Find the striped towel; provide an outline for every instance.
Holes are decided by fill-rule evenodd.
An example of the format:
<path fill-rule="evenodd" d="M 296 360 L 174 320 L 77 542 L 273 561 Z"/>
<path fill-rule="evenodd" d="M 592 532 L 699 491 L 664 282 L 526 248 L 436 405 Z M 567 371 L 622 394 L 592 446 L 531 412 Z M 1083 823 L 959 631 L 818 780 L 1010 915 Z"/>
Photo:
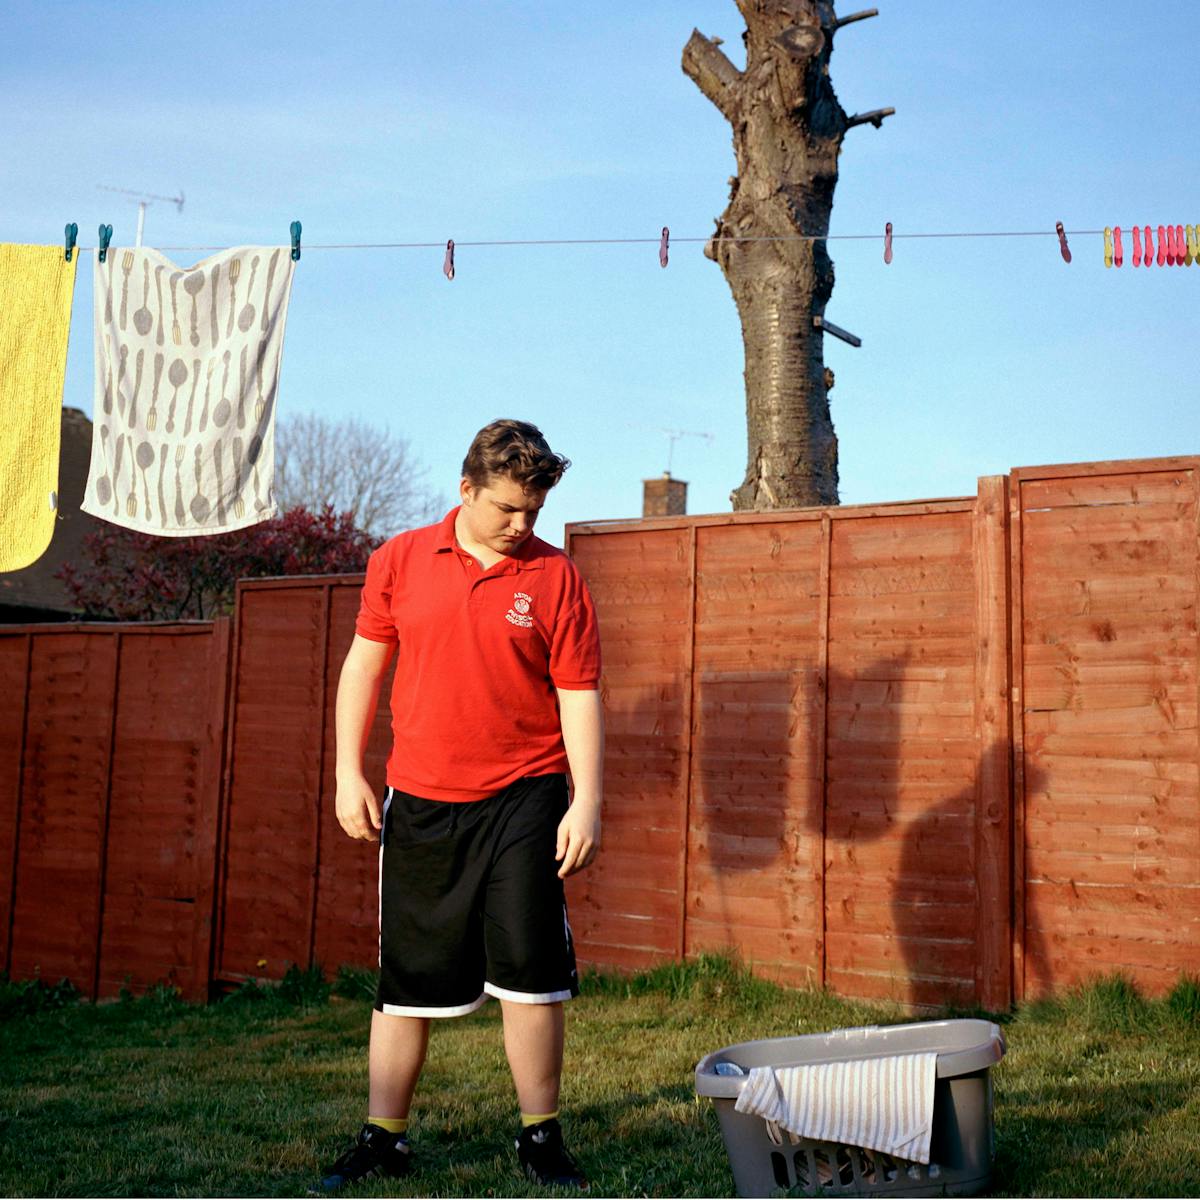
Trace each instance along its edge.
<path fill-rule="evenodd" d="M 82 510 L 116 524 L 164 537 L 215 534 L 248 527 L 274 516 L 274 424 L 277 386 L 294 264 L 286 247 L 249 246 L 226 250 L 188 268 L 179 267 L 154 248 L 110 249 L 105 264 L 94 263 L 95 366 L 94 426 L 90 470 Z"/>
<path fill-rule="evenodd" d="M 761 1116 L 768 1122 L 803 1138 L 872 1149 L 905 1160 L 928 1164 L 932 1121 L 937 1053 L 924 1053 L 786 1067 L 759 1067 L 751 1069 L 734 1106 L 738 1112 Z"/>
<path fill-rule="evenodd" d="M 63 391 L 71 310 L 78 255 L 65 262 L 63 246 L 0 245 L 0 429 L 0 571 L 20 570 L 38 560 L 52 541 L 58 510 L 58 484 Z"/>

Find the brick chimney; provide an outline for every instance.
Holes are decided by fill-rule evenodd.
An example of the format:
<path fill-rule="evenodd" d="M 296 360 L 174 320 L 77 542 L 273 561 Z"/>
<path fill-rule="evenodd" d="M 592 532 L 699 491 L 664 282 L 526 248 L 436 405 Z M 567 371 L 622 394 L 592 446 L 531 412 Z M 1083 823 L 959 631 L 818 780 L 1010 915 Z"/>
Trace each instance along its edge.
<path fill-rule="evenodd" d="M 687 482 L 672 478 L 669 472 L 664 472 L 660 478 L 643 480 L 643 517 L 654 517 L 686 515 Z"/>

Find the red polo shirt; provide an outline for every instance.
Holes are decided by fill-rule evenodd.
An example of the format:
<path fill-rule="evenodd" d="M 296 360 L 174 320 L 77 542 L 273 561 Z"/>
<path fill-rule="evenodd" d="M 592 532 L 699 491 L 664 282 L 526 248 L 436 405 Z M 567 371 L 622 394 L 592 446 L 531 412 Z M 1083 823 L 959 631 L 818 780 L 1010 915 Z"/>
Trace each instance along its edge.
<path fill-rule="evenodd" d="M 495 794 L 522 777 L 568 770 L 555 689 L 593 690 L 599 687 L 600 661 L 598 629 L 592 601 L 578 569 L 566 554 L 532 535 L 514 554 L 485 570 L 458 545 L 454 534 L 457 507 L 438 524 L 397 535 L 371 554 L 355 629 L 359 636 L 399 646 L 391 699 L 393 746 L 387 765 L 387 782 L 396 789 L 425 798 L 446 801 L 473 801 Z"/>

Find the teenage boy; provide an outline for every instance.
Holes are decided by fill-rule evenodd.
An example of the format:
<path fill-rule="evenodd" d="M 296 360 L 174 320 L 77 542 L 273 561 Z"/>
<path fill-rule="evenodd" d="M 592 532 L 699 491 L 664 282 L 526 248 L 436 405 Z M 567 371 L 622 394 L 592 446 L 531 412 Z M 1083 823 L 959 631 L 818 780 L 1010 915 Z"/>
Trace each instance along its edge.
<path fill-rule="evenodd" d="M 463 463 L 459 505 L 437 524 L 393 537 L 370 556 L 353 643 L 343 666 L 337 698 L 337 817 L 350 837 L 380 841 L 380 980 L 370 1034 L 368 1116 L 356 1139 L 321 1182 L 327 1192 L 369 1176 L 407 1175 L 411 1164 L 407 1129 L 411 1100 L 426 1056 L 431 1019 L 469 1014 L 494 995 L 501 1002 L 505 1048 L 521 1109 L 518 1162 L 536 1183 L 587 1188 L 586 1178 L 565 1149 L 558 1117 L 564 1027 L 562 1002 L 578 993 L 574 954 L 564 900 L 563 879 L 591 864 L 599 845 L 603 738 L 598 630 L 591 598 L 572 560 L 532 534 L 540 509 L 570 462 L 552 451 L 536 426 L 499 419 L 478 432 Z M 393 739 L 382 806 L 362 772 L 362 755 L 385 671 L 398 652 L 391 698 Z"/>

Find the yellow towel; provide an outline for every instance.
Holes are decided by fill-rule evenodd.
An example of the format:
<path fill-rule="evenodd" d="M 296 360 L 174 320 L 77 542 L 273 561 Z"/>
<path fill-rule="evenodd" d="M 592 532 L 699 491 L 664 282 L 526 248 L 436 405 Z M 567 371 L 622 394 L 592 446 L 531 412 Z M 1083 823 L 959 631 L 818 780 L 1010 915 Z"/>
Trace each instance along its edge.
<path fill-rule="evenodd" d="M 0 244 L 0 501 L 0 572 L 21 569 L 39 559 L 51 541 L 56 521 L 62 401 L 69 327 L 78 253 L 66 263 L 63 247 Z"/>

